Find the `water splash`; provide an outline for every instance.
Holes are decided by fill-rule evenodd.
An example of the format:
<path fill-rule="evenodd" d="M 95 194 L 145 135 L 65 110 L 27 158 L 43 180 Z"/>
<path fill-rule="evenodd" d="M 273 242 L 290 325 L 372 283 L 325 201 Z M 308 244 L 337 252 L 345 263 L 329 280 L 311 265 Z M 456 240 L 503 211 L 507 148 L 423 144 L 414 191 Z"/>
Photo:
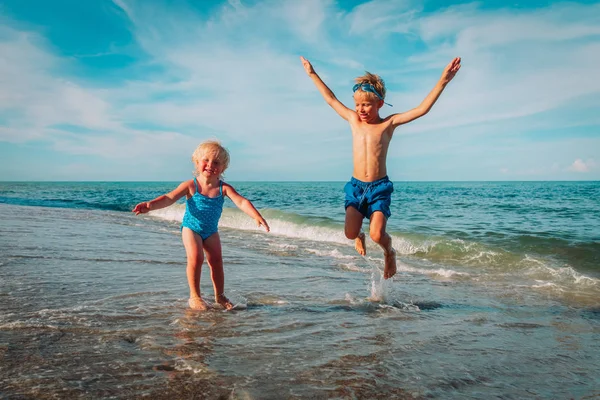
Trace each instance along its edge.
<path fill-rule="evenodd" d="M 368 299 L 371 301 L 383 302 L 387 302 L 389 295 L 391 291 L 391 286 L 393 278 L 388 279 L 384 279 L 383 275 L 383 271 L 373 262 L 367 257 L 363 256 L 364 259 L 371 268 L 370 289 L 370 295 Z"/>

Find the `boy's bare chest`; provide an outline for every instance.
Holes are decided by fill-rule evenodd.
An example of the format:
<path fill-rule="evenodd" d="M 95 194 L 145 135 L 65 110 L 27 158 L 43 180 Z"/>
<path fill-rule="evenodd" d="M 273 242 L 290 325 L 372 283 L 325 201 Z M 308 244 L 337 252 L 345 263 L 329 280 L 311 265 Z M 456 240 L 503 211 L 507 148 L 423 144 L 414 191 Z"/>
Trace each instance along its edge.
<path fill-rule="evenodd" d="M 387 145 L 390 140 L 390 135 L 384 127 L 356 127 L 353 131 L 353 140 L 355 144 L 361 144 L 375 146 Z"/>

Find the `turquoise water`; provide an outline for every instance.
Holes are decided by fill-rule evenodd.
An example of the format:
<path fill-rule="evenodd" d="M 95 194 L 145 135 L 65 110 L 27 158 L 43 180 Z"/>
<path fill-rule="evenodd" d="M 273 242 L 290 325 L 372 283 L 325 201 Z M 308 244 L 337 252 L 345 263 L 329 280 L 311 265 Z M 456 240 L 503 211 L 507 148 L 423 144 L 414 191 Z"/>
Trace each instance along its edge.
<path fill-rule="evenodd" d="M 389 230 L 398 237 L 401 250 L 426 254 L 430 257 L 469 258 L 474 257 L 473 250 L 498 255 L 528 255 L 542 258 L 554 266 L 564 266 L 595 277 L 600 277 L 600 182 L 396 182 L 392 210 L 393 214 L 388 223 Z M 41 183 L 0 183 L 0 203 L 20 205 L 128 212 L 137 202 L 152 198 L 172 189 L 178 182 L 154 183 L 117 183 L 113 182 L 65 183 L 45 182 Z M 305 227 L 340 229 L 344 221 L 342 182 L 234 182 L 235 187 L 250 199 L 272 219 L 291 224 L 290 229 Z M 180 207 L 172 220 L 177 220 L 184 209 Z M 235 207 L 229 200 L 225 207 Z"/>
<path fill-rule="evenodd" d="M 416 183 L 396 182 L 389 228 L 398 254 L 398 274 L 393 281 L 381 281 L 382 252 L 369 240 L 367 258 L 359 257 L 343 234 L 343 182 L 233 182 L 239 192 L 252 200 L 271 224 L 271 234 L 259 230 L 250 219 L 227 202 L 220 226 L 225 262 L 226 292 L 239 306 L 238 311 L 189 312 L 186 307 L 185 257 L 178 227 L 185 207 L 182 203 L 138 217 L 129 212 L 135 204 L 171 190 L 177 182 L 143 183 L 28 183 L 0 182 L 0 363 L 0 397 L 83 397 L 228 398 L 577 398 L 600 394 L 600 200 L 600 182 L 472 182 Z M 210 278 L 204 269 L 201 290 L 211 300 Z"/>

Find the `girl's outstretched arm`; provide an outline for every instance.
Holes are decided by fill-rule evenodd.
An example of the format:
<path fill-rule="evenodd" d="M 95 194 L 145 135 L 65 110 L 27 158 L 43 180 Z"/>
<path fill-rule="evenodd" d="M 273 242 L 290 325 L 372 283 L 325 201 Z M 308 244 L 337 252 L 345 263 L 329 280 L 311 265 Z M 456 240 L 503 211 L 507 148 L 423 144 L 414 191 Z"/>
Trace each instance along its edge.
<path fill-rule="evenodd" d="M 230 184 L 223 183 L 223 194 L 231 199 L 236 206 L 252 218 L 257 222 L 258 226 L 264 226 L 266 232 L 270 232 L 270 228 L 267 222 L 249 200 L 237 193 L 237 192 Z"/>
<path fill-rule="evenodd" d="M 167 207 L 173 204 L 178 200 L 185 195 L 190 194 L 190 185 L 193 185 L 193 180 L 189 180 L 181 183 L 177 188 L 170 192 L 162 195 L 150 201 L 137 204 L 132 211 L 137 215 L 141 213 L 146 213 L 150 211 Z"/>

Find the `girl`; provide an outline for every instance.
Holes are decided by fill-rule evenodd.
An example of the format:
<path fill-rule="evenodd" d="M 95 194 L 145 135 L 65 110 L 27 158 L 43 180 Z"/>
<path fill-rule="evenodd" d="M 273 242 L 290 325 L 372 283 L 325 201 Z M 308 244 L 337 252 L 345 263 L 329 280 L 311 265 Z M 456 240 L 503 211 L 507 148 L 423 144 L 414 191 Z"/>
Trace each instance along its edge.
<path fill-rule="evenodd" d="M 136 215 L 150 211 L 170 206 L 185 195 L 187 197 L 186 208 L 181 227 L 182 238 L 187 258 L 187 277 L 190 290 L 189 306 L 196 310 L 205 310 L 209 307 L 200 295 L 200 276 L 205 253 L 210 270 L 216 302 L 228 310 L 234 307 L 224 294 L 224 276 L 221 244 L 218 229 L 218 224 L 222 211 L 225 196 L 229 197 L 237 207 L 243 211 L 257 222 L 258 226 L 263 226 L 268 233 L 270 229 L 265 220 L 249 200 L 238 194 L 234 188 L 221 180 L 222 175 L 229 165 L 229 153 L 218 141 L 205 141 L 198 146 L 191 157 L 196 167 L 195 178 L 181 183 L 176 189 L 153 200 L 137 204 L 133 210 Z"/>

